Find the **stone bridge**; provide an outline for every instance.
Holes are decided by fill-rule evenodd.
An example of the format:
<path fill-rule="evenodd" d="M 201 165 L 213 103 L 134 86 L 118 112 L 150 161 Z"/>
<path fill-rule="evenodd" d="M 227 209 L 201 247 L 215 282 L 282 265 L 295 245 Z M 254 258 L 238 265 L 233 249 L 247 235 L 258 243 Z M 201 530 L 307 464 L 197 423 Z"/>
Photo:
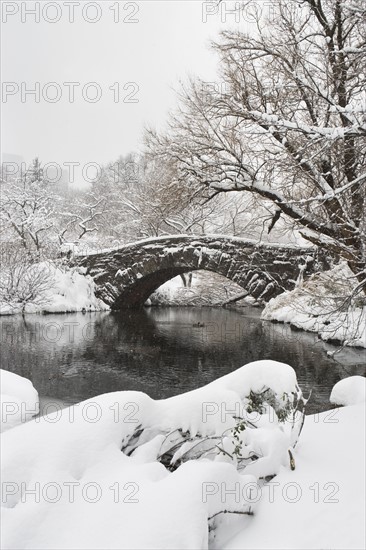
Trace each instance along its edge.
<path fill-rule="evenodd" d="M 327 257 L 316 248 L 304 248 L 259 243 L 234 237 L 214 236 L 185 236 L 179 235 L 148 239 L 126 245 L 120 248 L 82 256 L 75 256 L 74 263 L 87 269 L 87 273 L 95 280 L 97 296 L 110 305 L 112 309 L 119 309 L 143 306 L 148 297 L 161 285 L 172 278 L 190 271 L 205 270 L 217 273 L 235 282 L 259 301 L 266 301 L 284 291 L 293 289 L 296 281 L 302 272 L 305 277 L 315 272 L 329 268 Z"/>

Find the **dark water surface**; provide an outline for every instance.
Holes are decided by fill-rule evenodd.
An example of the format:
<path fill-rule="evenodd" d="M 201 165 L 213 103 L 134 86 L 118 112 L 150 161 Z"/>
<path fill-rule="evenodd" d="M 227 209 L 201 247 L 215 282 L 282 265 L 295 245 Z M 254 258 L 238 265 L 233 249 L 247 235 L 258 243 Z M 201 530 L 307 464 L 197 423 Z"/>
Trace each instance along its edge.
<path fill-rule="evenodd" d="M 259 320 L 260 310 L 248 307 L 240 311 L 217 308 L 166 307 L 115 313 L 63 314 L 0 317 L 1 345 L 1 367 L 30 379 L 42 397 L 47 396 L 48 401 L 58 400 L 68 403 L 74 403 L 106 392 L 122 390 L 140 390 L 155 398 L 164 398 L 197 388 L 251 361 L 268 358 L 288 363 L 295 368 L 300 386 L 306 395 L 313 389 L 312 397 L 308 405 L 308 413 L 328 409 L 331 388 L 340 379 L 355 374 L 366 375 L 366 350 L 345 349 L 333 359 L 325 354 L 337 348 L 317 339 L 316 335 L 292 330 L 289 326 Z"/>

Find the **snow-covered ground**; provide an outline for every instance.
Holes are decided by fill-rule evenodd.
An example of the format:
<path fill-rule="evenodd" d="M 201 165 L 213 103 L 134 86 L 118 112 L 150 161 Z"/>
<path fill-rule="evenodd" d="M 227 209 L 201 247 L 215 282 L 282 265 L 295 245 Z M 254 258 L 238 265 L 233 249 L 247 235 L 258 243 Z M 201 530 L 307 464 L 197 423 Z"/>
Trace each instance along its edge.
<path fill-rule="evenodd" d="M 365 432 L 364 402 L 306 418 L 304 429 L 295 448 L 299 425 L 288 418 L 280 421 L 281 412 L 301 398 L 294 371 L 290 366 L 272 361 L 260 361 L 248 364 L 204 387 L 172 398 L 156 401 L 139 392 L 115 392 L 99 396 L 16 427 L 2 434 L 2 547 L 8 549 L 110 549 L 157 548 L 161 549 L 262 548 L 363 548 Z M 254 407 L 253 392 L 258 395 L 267 389 L 269 402 Z M 277 474 L 269 484 L 260 477 Z M 243 419 L 244 427 L 236 420 L 239 414 Z M 289 449 L 293 453 L 294 461 L 290 461 Z M 294 419 L 303 419 L 298 411 Z M 242 453 L 234 453 L 238 444 Z"/>
<path fill-rule="evenodd" d="M 306 421 L 296 452 L 296 470 L 282 469 L 279 473 L 262 491 L 262 498 L 251 521 L 242 529 L 227 542 L 220 546 L 226 550 L 250 548 L 252 550 L 266 550 L 354 549 L 361 550 L 365 545 L 365 403 L 305 417 Z"/>
<path fill-rule="evenodd" d="M 39 398 L 38 393 L 31 382 L 27 379 L 18 375 L 2 369 L 0 369 L 0 404 L 1 408 L 0 415 L 0 432 L 7 430 L 25 421 L 29 420 L 39 412 Z"/>
<path fill-rule="evenodd" d="M 43 286 L 47 287 L 33 300 L 30 300 L 25 306 L 25 313 L 38 313 L 43 312 L 52 313 L 56 313 L 84 311 L 95 311 L 110 310 L 109 306 L 95 296 L 95 285 L 93 279 L 89 275 L 85 275 L 82 268 L 76 268 L 70 269 L 66 267 L 62 268 L 55 265 L 50 262 L 38 264 L 39 269 L 46 271 L 49 279 L 49 283 Z M 0 315 L 6 315 L 20 313 L 22 312 L 22 305 L 14 302 L 8 303 L 0 303 Z"/>
<path fill-rule="evenodd" d="M 349 346 L 366 347 L 366 307 L 362 305 L 348 307 L 347 298 L 356 280 L 345 263 L 341 263 L 330 271 L 311 276 L 309 280 L 292 291 L 287 291 L 269 301 L 262 313 L 261 319 L 289 323 L 298 328 L 318 333 L 323 340 L 336 341 Z"/>

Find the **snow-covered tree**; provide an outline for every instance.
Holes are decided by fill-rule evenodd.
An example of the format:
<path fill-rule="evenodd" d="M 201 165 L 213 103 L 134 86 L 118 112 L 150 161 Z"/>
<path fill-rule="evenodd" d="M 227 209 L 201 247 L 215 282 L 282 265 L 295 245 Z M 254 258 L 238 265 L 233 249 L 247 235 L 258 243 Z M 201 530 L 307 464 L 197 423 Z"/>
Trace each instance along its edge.
<path fill-rule="evenodd" d="M 55 217 L 55 196 L 54 187 L 44 176 L 41 162 L 36 158 L 28 169 L 13 179 L 2 179 L 1 184 L 0 216 L 1 232 L 6 238 L 18 243 L 25 249 L 39 254 L 41 249 L 49 240 L 49 234 L 54 225 Z"/>
<path fill-rule="evenodd" d="M 156 236 L 181 233 L 192 233 L 201 234 L 207 232 L 208 228 L 214 226 L 209 224 L 210 217 L 216 215 L 214 207 L 209 204 L 205 205 L 200 188 L 193 190 L 189 185 L 182 185 L 178 177 L 176 164 L 172 162 L 162 162 L 159 158 L 134 155 L 120 158 L 106 166 L 99 181 L 93 187 L 93 192 L 96 197 L 105 197 L 107 214 L 104 220 L 104 231 L 123 241 Z"/>
<path fill-rule="evenodd" d="M 256 32 L 225 31 L 214 47 L 220 58 L 220 75 L 226 87 L 209 86 L 201 81 L 193 82 L 183 90 L 179 112 L 171 119 L 171 129 L 166 136 L 151 135 L 154 149 L 179 162 L 181 178 L 206 187 L 212 196 L 235 190 L 250 193 L 271 205 L 272 215 L 268 223 L 269 231 L 280 218 L 289 219 L 307 240 L 346 260 L 357 282 L 355 293 L 366 290 L 366 191 L 366 4 L 357 1 L 350 3 L 343 0 L 278 0 L 269 22 L 258 18 Z"/>
<path fill-rule="evenodd" d="M 80 242 L 79 241 L 91 233 L 96 239 L 95 234 L 102 230 L 105 223 L 104 218 L 106 211 L 106 200 L 102 197 L 90 191 L 75 192 L 68 196 L 62 201 L 62 205 L 58 214 L 58 240 L 61 245 L 70 240 Z"/>

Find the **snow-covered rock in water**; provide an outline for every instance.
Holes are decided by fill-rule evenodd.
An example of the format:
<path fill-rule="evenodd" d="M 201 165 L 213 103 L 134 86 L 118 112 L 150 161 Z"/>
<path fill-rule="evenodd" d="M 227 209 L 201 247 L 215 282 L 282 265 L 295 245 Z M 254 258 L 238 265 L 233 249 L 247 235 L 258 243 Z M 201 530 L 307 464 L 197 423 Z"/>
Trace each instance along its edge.
<path fill-rule="evenodd" d="M 18 375 L 2 369 L 0 369 L 0 386 L 1 392 L 0 399 L 1 403 L 0 422 L 0 432 L 3 432 L 19 424 L 28 421 L 39 412 L 39 400 L 38 393 L 31 382 L 27 379 Z"/>
<path fill-rule="evenodd" d="M 349 295 L 355 285 L 356 279 L 344 261 L 327 272 L 314 274 L 304 283 L 293 290 L 285 292 L 270 300 L 262 312 L 261 319 L 289 323 L 299 329 L 318 333 L 321 338 L 326 341 L 336 341 L 348 346 L 366 347 L 366 306 L 352 304 L 347 310 L 343 309 L 345 297 Z"/>
<path fill-rule="evenodd" d="M 366 402 L 366 377 L 356 375 L 340 380 L 333 388 L 330 397 L 330 402 L 334 404 L 343 406 L 352 405 Z"/>

